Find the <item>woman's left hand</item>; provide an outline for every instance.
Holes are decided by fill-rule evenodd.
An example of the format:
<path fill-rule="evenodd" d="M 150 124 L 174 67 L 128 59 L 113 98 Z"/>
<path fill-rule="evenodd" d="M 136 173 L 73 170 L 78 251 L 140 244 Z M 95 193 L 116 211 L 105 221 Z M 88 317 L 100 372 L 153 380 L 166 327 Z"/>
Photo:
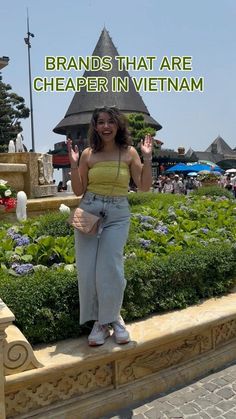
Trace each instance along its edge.
<path fill-rule="evenodd" d="M 153 137 L 149 134 L 147 134 L 144 139 L 145 140 L 141 140 L 141 152 L 143 157 L 147 157 L 151 158 L 152 157 L 153 143 Z"/>

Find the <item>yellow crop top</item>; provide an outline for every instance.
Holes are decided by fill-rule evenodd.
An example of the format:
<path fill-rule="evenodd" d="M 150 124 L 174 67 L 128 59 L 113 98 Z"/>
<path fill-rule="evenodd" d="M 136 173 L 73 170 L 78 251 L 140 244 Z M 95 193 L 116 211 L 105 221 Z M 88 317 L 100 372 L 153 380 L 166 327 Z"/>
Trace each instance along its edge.
<path fill-rule="evenodd" d="M 88 176 L 88 185 L 87 190 L 90 192 L 101 195 L 116 196 L 126 196 L 128 193 L 128 188 L 130 177 L 129 167 L 127 163 L 123 162 L 120 162 L 119 174 L 118 176 L 118 171 L 119 161 L 104 161 L 95 163 L 92 168 L 89 169 Z"/>

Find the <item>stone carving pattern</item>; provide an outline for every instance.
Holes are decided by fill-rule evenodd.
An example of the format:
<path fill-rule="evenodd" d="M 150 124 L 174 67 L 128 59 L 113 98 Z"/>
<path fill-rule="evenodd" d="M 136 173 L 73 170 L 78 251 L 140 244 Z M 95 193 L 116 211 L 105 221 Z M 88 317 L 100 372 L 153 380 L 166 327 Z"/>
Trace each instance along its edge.
<path fill-rule="evenodd" d="M 206 334 L 194 336 L 190 338 L 176 342 L 174 348 L 173 345 L 169 348 L 165 346 L 162 351 L 161 349 L 149 351 L 139 356 L 130 358 L 127 360 L 123 360 L 118 363 L 118 368 L 119 384 L 123 384 L 138 379 L 180 363 L 209 350 L 212 348 L 212 341 L 210 334 L 204 333 Z"/>
<path fill-rule="evenodd" d="M 52 158 L 51 156 L 46 154 L 42 154 L 38 159 L 38 167 L 39 175 L 38 182 L 39 180 L 39 185 L 48 185 L 52 183 L 53 179 L 53 171 Z"/>
<path fill-rule="evenodd" d="M 33 352 L 31 345 L 27 342 L 23 342 L 17 341 L 8 343 L 6 340 L 4 343 L 4 371 L 5 375 L 9 375 L 25 371 L 31 369 L 42 367 L 42 365 L 37 360 Z"/>
<path fill-rule="evenodd" d="M 96 367 L 95 368 L 61 377 L 53 381 L 44 382 L 40 384 L 31 386 L 18 391 L 7 392 L 6 397 L 6 405 L 7 417 L 9 417 L 29 412 L 62 400 L 67 400 L 74 396 L 78 396 L 90 392 L 111 386 L 113 381 L 113 370 L 111 364 Z"/>
<path fill-rule="evenodd" d="M 214 340 L 215 346 L 218 346 L 236 337 L 236 319 L 234 319 L 226 323 L 224 323 L 214 328 Z"/>

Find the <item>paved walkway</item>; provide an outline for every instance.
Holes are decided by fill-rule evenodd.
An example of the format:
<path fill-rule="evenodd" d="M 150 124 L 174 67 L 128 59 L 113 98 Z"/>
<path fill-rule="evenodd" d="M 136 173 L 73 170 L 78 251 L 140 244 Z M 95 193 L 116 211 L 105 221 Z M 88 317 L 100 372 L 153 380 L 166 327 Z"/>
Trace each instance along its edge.
<path fill-rule="evenodd" d="M 129 407 L 123 410 L 117 411 L 100 419 L 127 419 L 131 418 L 140 419 L 167 419 L 171 418 L 202 419 L 214 418 L 221 419 L 236 419 L 236 361 L 219 371 L 193 382 L 187 387 L 175 389 L 167 393 L 160 394 L 159 397 L 153 397 L 143 402 Z"/>

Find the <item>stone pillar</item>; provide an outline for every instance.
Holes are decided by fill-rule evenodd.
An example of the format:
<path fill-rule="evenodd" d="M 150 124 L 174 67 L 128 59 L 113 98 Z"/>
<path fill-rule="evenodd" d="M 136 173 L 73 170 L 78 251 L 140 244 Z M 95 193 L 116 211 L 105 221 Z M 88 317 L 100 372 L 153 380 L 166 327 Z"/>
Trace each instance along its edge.
<path fill-rule="evenodd" d="M 15 319 L 14 315 L 4 303 L 0 298 L 0 417 L 1 419 L 5 419 L 6 417 L 5 406 L 5 384 L 4 363 L 4 341 L 6 337 L 5 329 L 6 331 L 6 329 Z"/>

